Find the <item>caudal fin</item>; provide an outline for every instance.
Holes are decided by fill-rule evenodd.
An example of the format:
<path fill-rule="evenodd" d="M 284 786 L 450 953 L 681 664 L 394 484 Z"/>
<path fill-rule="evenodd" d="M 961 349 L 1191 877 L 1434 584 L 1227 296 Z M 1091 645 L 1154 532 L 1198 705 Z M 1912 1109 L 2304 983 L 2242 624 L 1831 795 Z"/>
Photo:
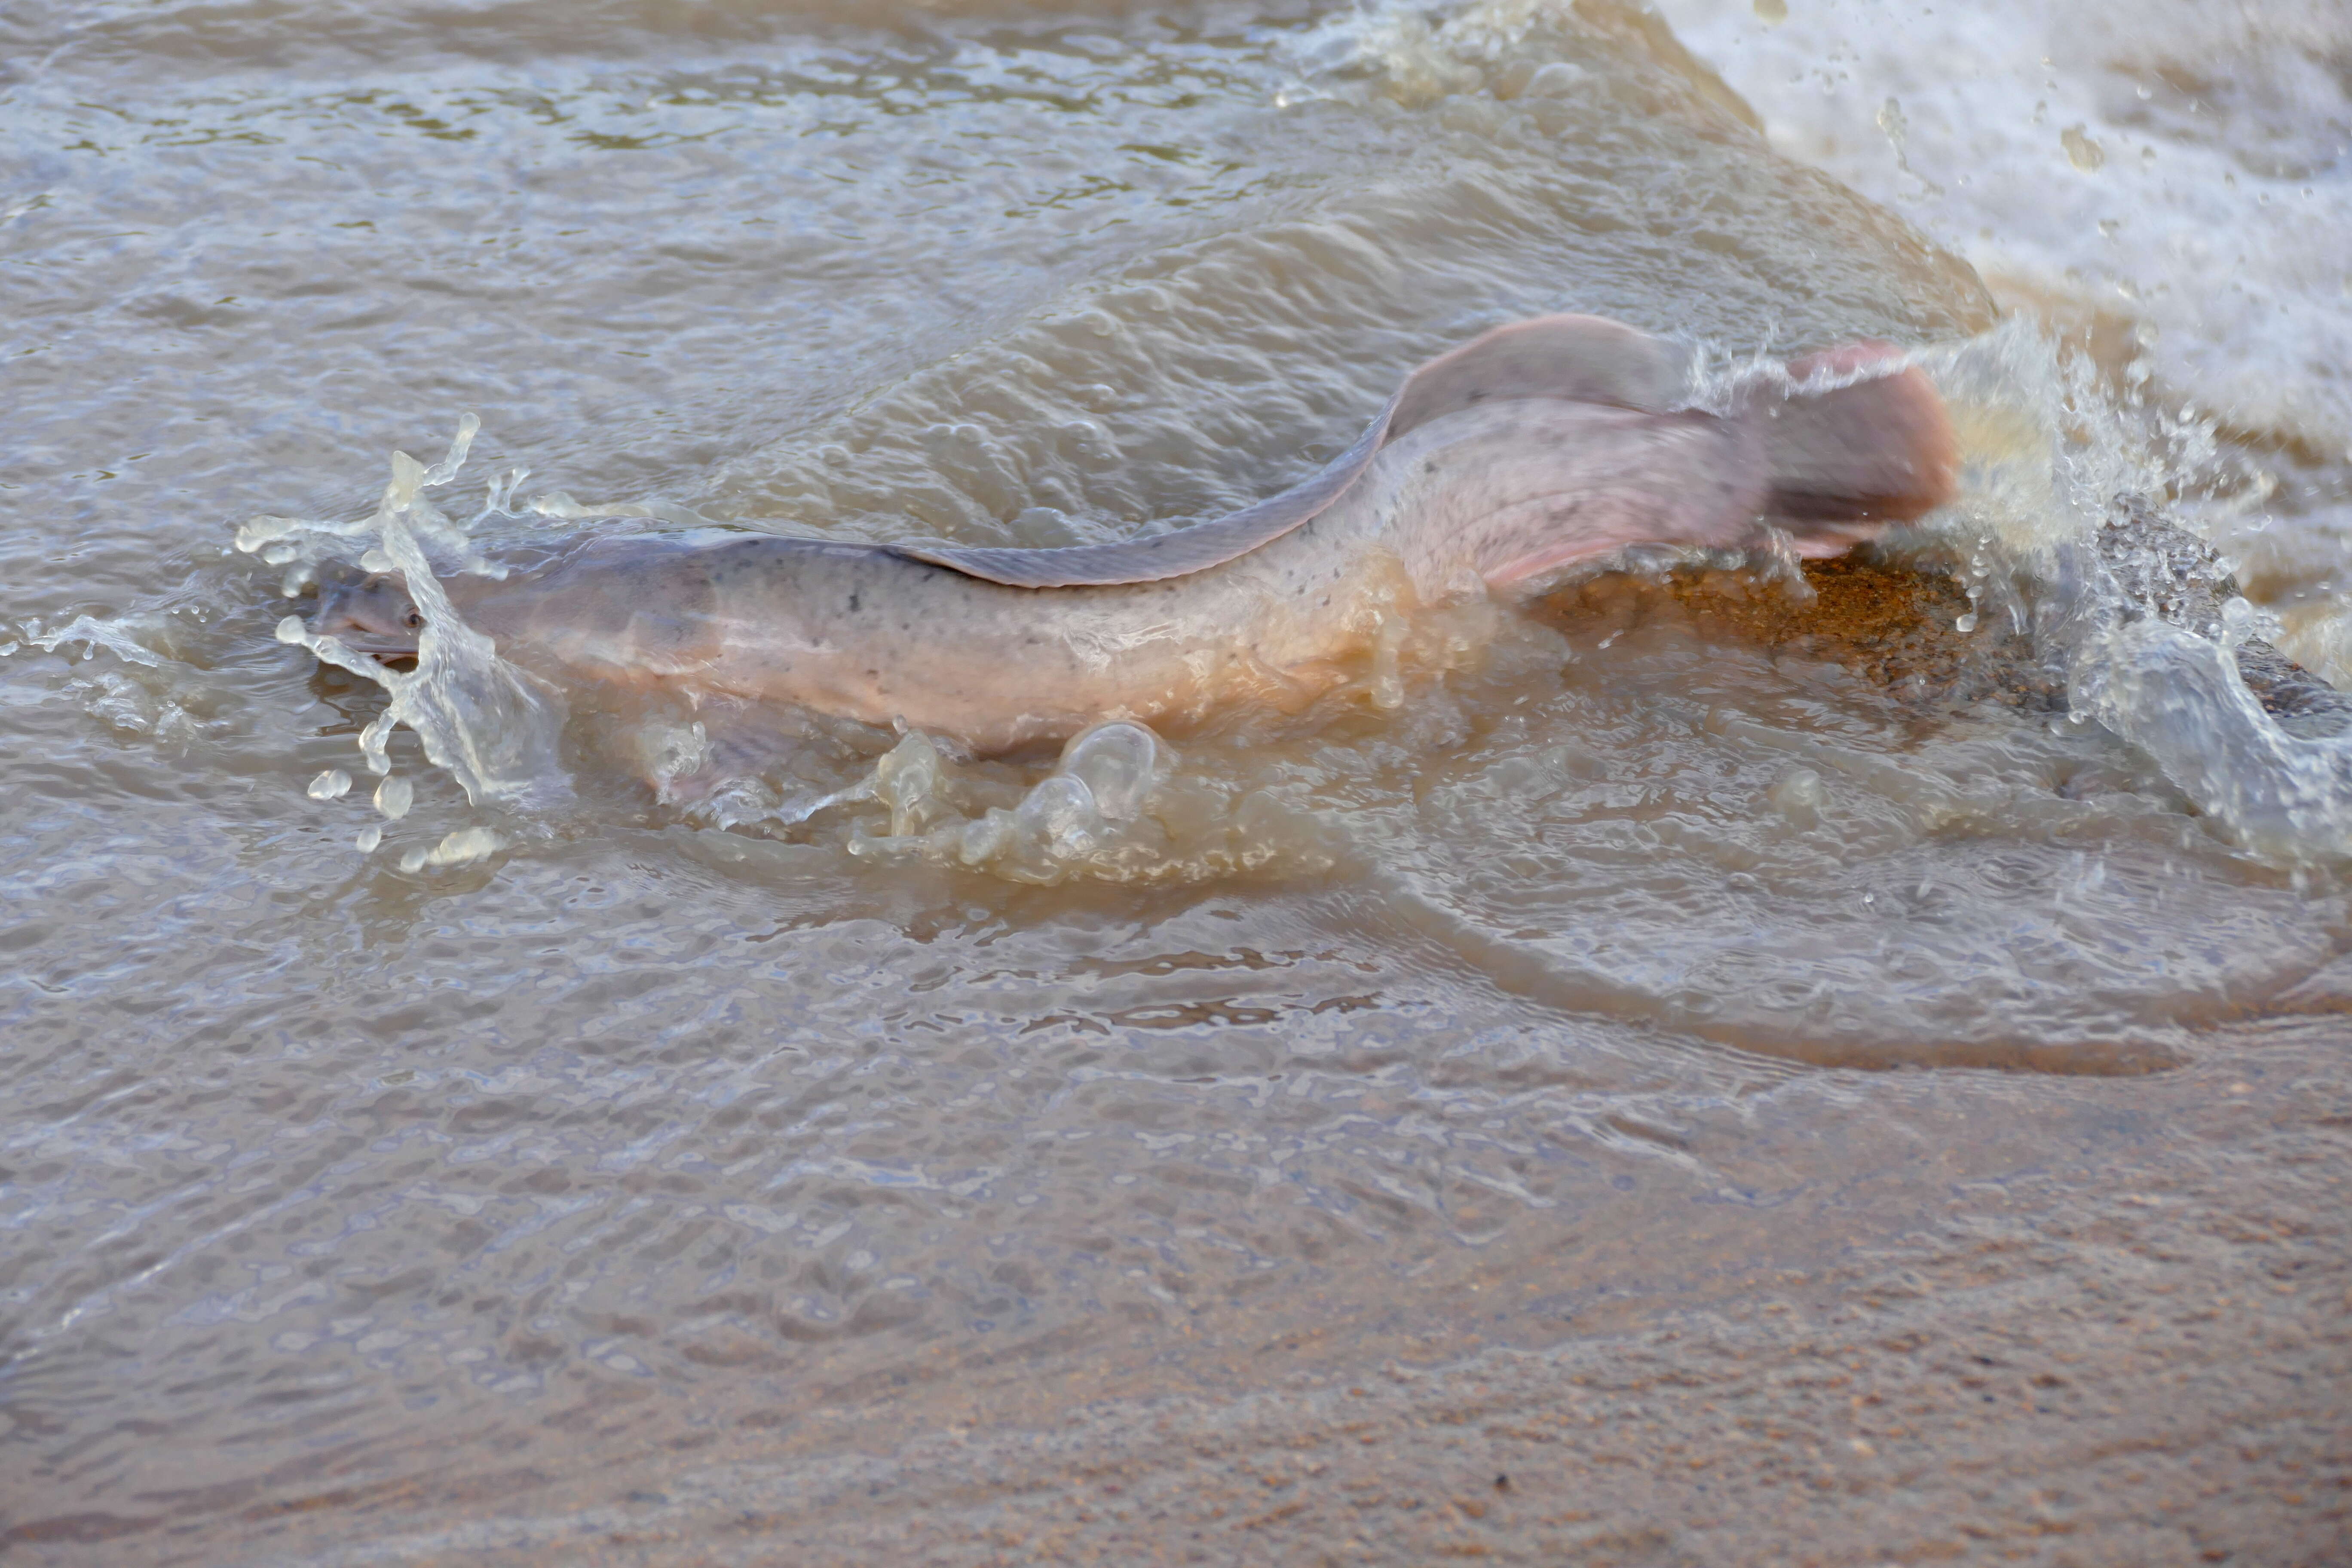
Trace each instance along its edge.
<path fill-rule="evenodd" d="M 1760 389 L 1746 413 L 1764 445 L 1770 520 L 1791 533 L 1800 554 L 1815 558 L 1834 555 L 1875 536 L 1890 524 L 1915 519 L 1954 498 L 1958 468 L 1958 442 L 1940 395 L 1917 367 L 1893 368 L 1901 353 L 1889 345 L 1866 342 L 1801 359 L 1788 366 L 1798 387 Z M 1864 378 L 1817 393 L 1801 390 L 1805 382 L 1825 377 L 1843 380 L 1859 374 Z"/>

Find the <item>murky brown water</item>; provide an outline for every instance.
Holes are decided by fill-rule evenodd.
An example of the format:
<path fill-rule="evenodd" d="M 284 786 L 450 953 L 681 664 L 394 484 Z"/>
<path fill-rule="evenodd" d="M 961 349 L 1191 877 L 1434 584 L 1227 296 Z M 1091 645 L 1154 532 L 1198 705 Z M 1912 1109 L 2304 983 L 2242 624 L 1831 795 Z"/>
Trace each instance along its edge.
<path fill-rule="evenodd" d="M 2345 458 L 2332 382 L 2273 362 L 2269 417 L 2176 356 L 2152 385 L 2107 339 L 2074 367 L 1956 258 L 1825 175 L 1768 152 L 1745 107 L 1654 18 L 1607 6 L 1485 6 L 1454 17 L 1178 5 L 1081 18 L 1046 8 L 283 5 L 63 5 L 0 18 L 0 266 L 6 306 L 0 948 L 0 1536 L 41 1562 L 217 1562 L 362 1548 L 453 1522 L 589 1515 L 709 1455 L 780 1465 L 860 1415 L 918 1427 L 973 1389 L 1007 1422 L 1099 1394 L 1247 1390 L 1360 1357 L 1553 1343 L 1741 1303 L 2064 1165 L 2090 1216 L 2143 1164 L 2222 1186 L 2343 1162 L 2341 1117 L 2242 1143 L 2229 1086 L 2283 1107 L 2341 1097 L 2352 799 L 2330 710 L 2264 717 L 2208 638 L 2264 634 L 2330 668 Z M 816 725 L 725 818 L 656 810 L 593 712 L 545 755 L 485 746 L 478 804 L 401 729 L 384 759 L 415 806 L 388 817 L 355 741 L 386 697 L 270 635 L 318 561 L 358 557 L 391 450 L 436 458 L 466 410 L 484 427 L 438 506 L 492 548 L 604 516 L 1032 544 L 1115 537 L 1236 507 L 1319 466 L 1412 363 L 1498 321 L 1559 308 L 1612 314 L 1729 361 L 1867 334 L 1915 344 L 1961 416 L 1969 494 L 1876 566 L 1817 573 L 1812 593 L 1702 575 L 1591 583 L 1528 620 L 1425 617 L 1391 708 L 1361 681 L 1307 710 L 1182 732 L 1145 819 L 1108 837 L 1038 837 L 965 866 L 948 830 L 1028 798 L 1055 759 L 928 760 L 921 779 L 802 816 L 793 803 L 867 787 L 899 736 Z M 2191 595 L 2178 629 L 2134 617 L 2170 574 L 2112 524 L 2154 515 L 2233 544 L 2286 623 Z M 2320 1182 L 2264 1211 L 2311 1221 L 2341 1195 Z M 2011 1243 L 1980 1238 L 1939 1254 L 1958 1276 Z M 497 741 L 458 690 L 436 712 Z M 350 526 L 247 532 L 257 514 Z M 2308 159 L 2265 180 L 2341 180 Z"/>

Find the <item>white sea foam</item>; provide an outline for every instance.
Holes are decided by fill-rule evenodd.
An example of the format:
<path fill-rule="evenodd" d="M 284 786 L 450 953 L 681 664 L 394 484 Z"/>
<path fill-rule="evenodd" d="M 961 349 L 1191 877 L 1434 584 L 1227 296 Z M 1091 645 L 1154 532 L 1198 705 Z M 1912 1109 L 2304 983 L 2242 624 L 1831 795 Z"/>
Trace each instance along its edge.
<path fill-rule="evenodd" d="M 1902 212 L 2000 283 L 2053 294 L 2136 322 L 2159 380 L 2243 426 L 2297 434 L 2340 454 L 2352 423 L 2352 300 L 2341 237 L 2352 227 L 2352 194 L 2339 174 L 2352 134 L 2352 91 L 2343 72 L 2346 15 L 2328 0 L 2287 0 L 2253 8 L 2182 0 L 2015 0 L 1904 10 L 1899 27 L 1871 0 L 1809 0 L 1772 26 L 1739 0 L 1663 0 L 1678 36 L 1756 108 L 1775 146 Z"/>

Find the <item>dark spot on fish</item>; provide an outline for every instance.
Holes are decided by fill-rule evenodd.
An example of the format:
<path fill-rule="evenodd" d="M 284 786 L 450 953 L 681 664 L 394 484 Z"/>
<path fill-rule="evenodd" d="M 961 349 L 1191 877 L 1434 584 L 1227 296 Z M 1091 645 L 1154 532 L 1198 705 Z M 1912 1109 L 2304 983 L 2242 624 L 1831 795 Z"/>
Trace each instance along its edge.
<path fill-rule="evenodd" d="M 848 600 L 848 608 L 850 612 L 855 613 L 860 609 L 860 595 L 858 591 L 853 590 Z"/>

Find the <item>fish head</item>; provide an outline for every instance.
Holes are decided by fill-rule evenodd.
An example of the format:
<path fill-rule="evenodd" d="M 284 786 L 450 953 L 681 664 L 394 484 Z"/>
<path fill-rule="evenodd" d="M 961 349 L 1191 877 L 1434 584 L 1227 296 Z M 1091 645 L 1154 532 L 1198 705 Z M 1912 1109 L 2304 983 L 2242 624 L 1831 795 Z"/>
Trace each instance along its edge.
<path fill-rule="evenodd" d="M 326 588 L 310 624 L 314 635 L 331 636 L 356 651 L 387 658 L 415 656 L 425 621 L 399 573 L 378 573 L 351 579 Z"/>

